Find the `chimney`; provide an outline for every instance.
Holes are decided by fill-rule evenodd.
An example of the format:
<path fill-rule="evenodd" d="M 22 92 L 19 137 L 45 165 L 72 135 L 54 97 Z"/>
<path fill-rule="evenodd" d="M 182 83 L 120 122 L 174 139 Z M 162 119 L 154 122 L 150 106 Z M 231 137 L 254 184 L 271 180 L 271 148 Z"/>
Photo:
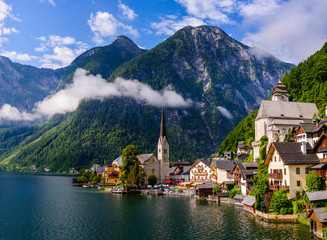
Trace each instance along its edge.
<path fill-rule="evenodd" d="M 303 154 L 307 154 L 307 146 L 306 148 L 307 143 L 304 141 L 302 142 L 301 143 L 301 150 Z"/>

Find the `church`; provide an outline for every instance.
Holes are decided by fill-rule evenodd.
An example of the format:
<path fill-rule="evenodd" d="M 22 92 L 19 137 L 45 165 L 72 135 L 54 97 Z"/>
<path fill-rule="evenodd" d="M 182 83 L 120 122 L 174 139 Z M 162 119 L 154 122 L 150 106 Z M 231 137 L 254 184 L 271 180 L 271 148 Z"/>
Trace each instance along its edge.
<path fill-rule="evenodd" d="M 289 99 L 290 95 L 286 89 L 286 86 L 279 81 L 275 87 L 273 92 L 271 96 L 271 100 L 262 100 L 259 111 L 257 116 L 255 120 L 255 140 L 252 144 L 254 155 L 254 159 L 259 159 L 260 138 L 265 135 L 268 137 L 268 145 L 267 149 L 269 149 L 270 143 L 278 141 L 285 141 L 286 135 L 296 129 L 299 124 L 304 123 L 311 123 L 314 118 L 318 116 L 318 109 L 314 103 L 296 102 L 290 102 Z"/>
<path fill-rule="evenodd" d="M 140 164 L 143 168 L 146 176 L 145 177 L 146 181 L 149 174 L 154 173 L 157 177 L 159 183 L 164 183 L 165 181 L 170 179 L 169 170 L 169 146 L 167 137 L 166 130 L 164 115 L 164 109 L 162 108 L 161 120 L 160 133 L 157 148 L 157 158 L 153 153 L 147 154 L 141 154 L 137 156 L 137 157 L 140 162 Z M 120 156 L 112 162 L 112 165 L 119 166 L 123 165 L 121 156 Z"/>

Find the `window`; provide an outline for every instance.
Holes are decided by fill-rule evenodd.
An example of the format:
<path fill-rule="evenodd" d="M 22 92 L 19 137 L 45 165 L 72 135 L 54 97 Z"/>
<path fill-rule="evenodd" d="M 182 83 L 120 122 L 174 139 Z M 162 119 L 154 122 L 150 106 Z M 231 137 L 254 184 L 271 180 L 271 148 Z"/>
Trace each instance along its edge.
<path fill-rule="evenodd" d="M 305 174 L 309 174 L 309 168 L 305 168 Z"/>
<path fill-rule="evenodd" d="M 287 186 L 287 181 L 285 179 L 284 182 L 285 186 Z"/>
<path fill-rule="evenodd" d="M 164 155 L 167 155 L 167 149 L 164 149 Z"/>
<path fill-rule="evenodd" d="M 284 175 L 286 175 L 286 168 L 284 168 Z"/>
<path fill-rule="evenodd" d="M 161 152 L 161 149 L 159 149 L 159 152 Z"/>
<path fill-rule="evenodd" d="M 152 169 L 152 173 L 155 173 L 155 169 Z"/>
<path fill-rule="evenodd" d="M 275 155 L 274 160 L 276 163 L 276 157 Z"/>
<path fill-rule="evenodd" d="M 296 174 L 300 174 L 300 168 L 296 168 Z"/>
<path fill-rule="evenodd" d="M 301 186 L 301 185 L 300 181 L 297 181 L 297 186 Z"/>

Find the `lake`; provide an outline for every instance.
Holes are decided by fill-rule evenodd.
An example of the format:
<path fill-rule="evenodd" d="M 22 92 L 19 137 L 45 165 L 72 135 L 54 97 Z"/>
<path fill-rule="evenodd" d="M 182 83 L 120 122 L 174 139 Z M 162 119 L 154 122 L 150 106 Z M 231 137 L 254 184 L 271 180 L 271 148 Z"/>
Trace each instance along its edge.
<path fill-rule="evenodd" d="M 298 224 L 269 224 L 256 219 L 240 207 L 223 203 L 219 206 L 210 202 L 201 202 L 189 197 L 167 196 L 116 195 L 102 192 L 95 189 L 86 189 L 71 186 L 71 177 L 26 175 L 6 173 L 0 173 L 0 239 L 116 239 L 176 239 L 180 240 L 189 239 L 314 239 L 306 226 Z"/>

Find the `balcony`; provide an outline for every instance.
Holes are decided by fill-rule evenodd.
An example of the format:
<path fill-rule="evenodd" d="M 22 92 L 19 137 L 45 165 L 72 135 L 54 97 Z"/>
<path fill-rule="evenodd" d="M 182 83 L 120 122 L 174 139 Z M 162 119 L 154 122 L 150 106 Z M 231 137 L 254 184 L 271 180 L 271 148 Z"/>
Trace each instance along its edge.
<path fill-rule="evenodd" d="M 280 180 L 284 179 L 283 178 L 283 174 L 281 173 L 269 173 L 268 175 L 269 179 Z"/>
<path fill-rule="evenodd" d="M 286 186 L 273 185 L 269 185 L 269 189 L 273 191 L 277 191 L 283 189 L 288 189 L 288 187 Z"/>

